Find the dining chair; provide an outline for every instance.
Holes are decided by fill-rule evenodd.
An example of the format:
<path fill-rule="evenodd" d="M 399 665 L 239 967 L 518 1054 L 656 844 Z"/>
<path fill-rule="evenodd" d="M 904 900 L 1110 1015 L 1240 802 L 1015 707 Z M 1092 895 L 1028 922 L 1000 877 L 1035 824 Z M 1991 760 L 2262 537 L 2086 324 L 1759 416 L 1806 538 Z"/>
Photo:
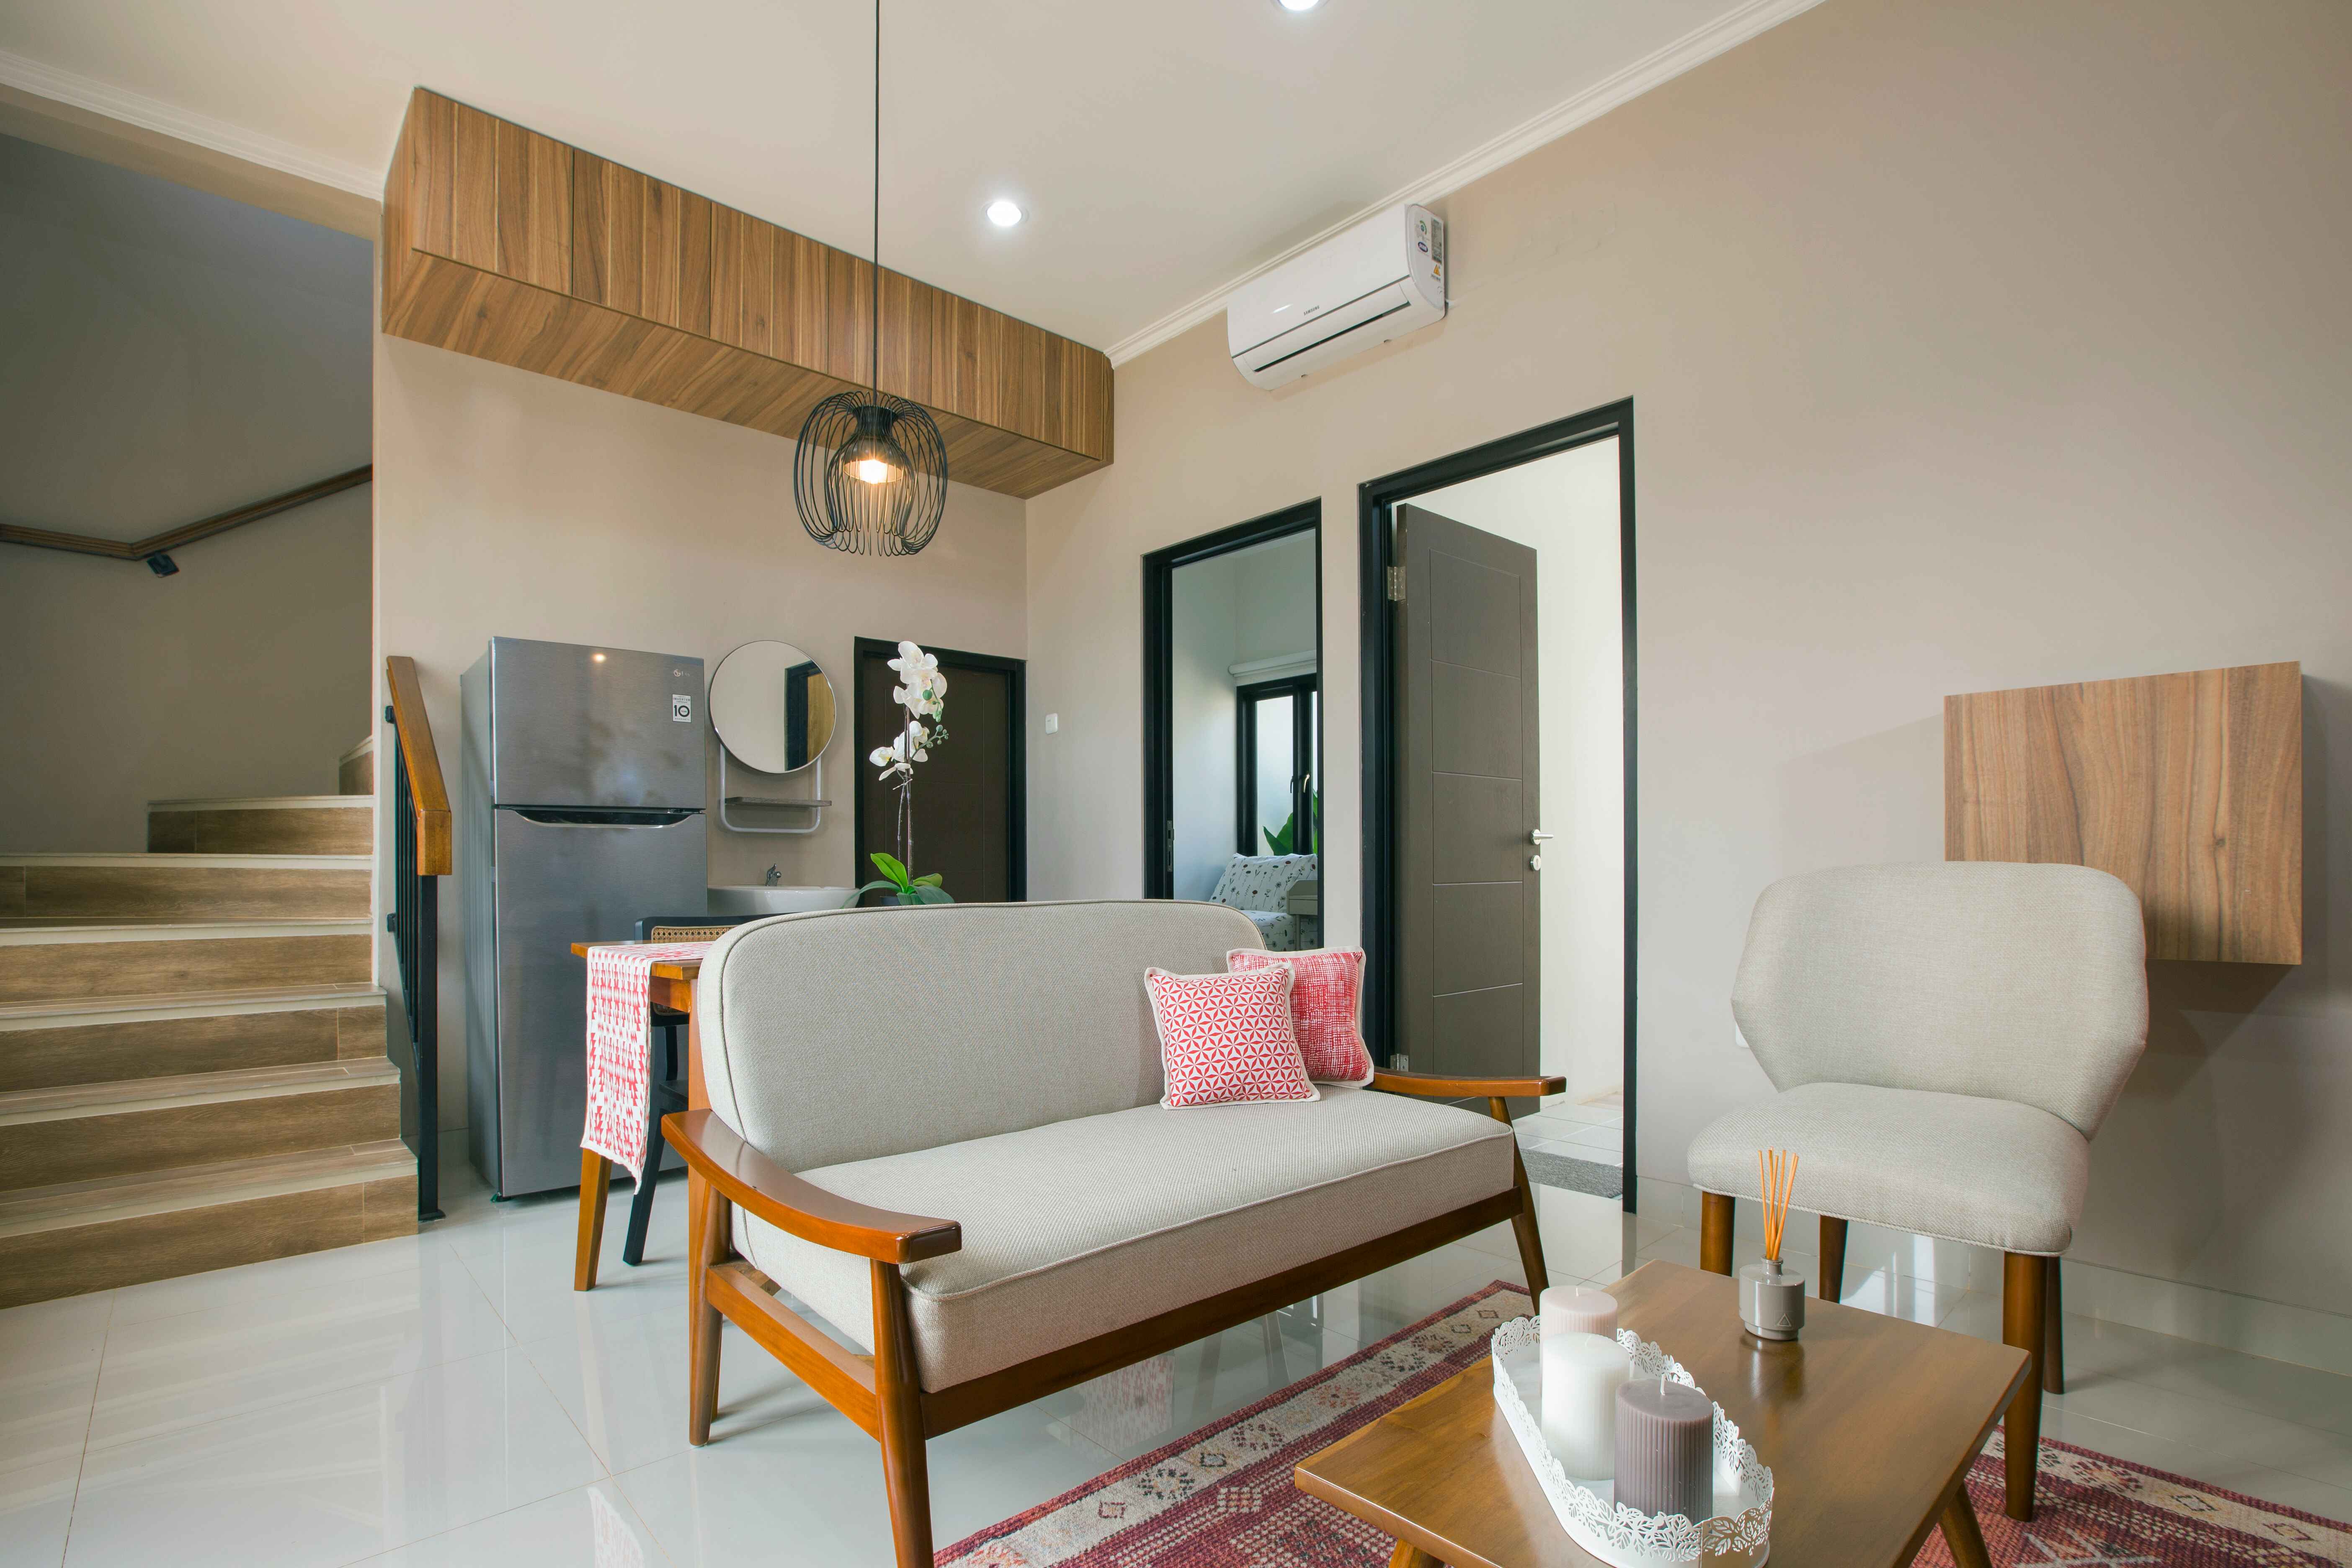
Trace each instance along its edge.
<path fill-rule="evenodd" d="M 2074 865 L 1963 862 L 1846 868 L 1790 877 L 1766 889 L 1752 915 L 1731 1002 L 1738 1026 L 1777 1092 L 1717 1118 L 1690 1145 L 1689 1170 L 1702 1194 L 1701 1266 L 1731 1274 L 1736 1200 L 1760 1197 L 1758 1151 L 1788 1150 L 1799 1156 L 1792 1205 L 1820 1214 L 1821 1297 L 1838 1300 L 1850 1220 L 1996 1249 L 2003 1254 L 2003 1341 L 2029 1353 L 2028 1378 L 2005 1414 L 2007 1514 L 2031 1520 L 2042 1393 L 2063 1391 L 2058 1265 L 2082 1211 L 2089 1179 L 2089 1145 L 2145 1048 L 2148 1016 L 2142 918 L 2137 898 L 2115 876 Z"/>

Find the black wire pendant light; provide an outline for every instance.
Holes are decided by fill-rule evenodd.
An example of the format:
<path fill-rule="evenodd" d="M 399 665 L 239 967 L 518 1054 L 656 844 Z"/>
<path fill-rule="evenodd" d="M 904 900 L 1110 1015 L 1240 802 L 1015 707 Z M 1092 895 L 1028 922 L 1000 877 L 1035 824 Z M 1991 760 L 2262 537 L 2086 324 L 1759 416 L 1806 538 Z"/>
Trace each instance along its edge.
<path fill-rule="evenodd" d="M 879 262 L 878 258 L 881 48 L 881 0 L 875 0 L 874 195 L 870 385 L 828 396 L 813 408 L 802 428 L 794 468 L 795 502 L 805 529 L 815 541 L 838 551 L 876 555 L 908 555 L 918 552 L 934 538 L 943 513 L 948 476 L 943 439 L 932 416 L 919 405 L 879 390 Z"/>

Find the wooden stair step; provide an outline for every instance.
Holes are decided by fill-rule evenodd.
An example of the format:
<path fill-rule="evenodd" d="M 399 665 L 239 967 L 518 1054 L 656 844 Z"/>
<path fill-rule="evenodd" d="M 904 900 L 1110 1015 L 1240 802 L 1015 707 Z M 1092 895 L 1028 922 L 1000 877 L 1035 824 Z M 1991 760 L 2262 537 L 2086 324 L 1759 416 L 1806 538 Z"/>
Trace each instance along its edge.
<path fill-rule="evenodd" d="M 152 996 L 162 994 L 236 992 L 265 987 L 360 986 L 373 984 L 373 921 L 363 919 L 335 921 L 0 921 L 0 1005 Z"/>
<path fill-rule="evenodd" d="M 139 853 L 0 855 L 0 917 L 32 919 L 137 918 L 321 920 L 367 918 L 371 909 L 372 855 L 157 854 Z"/>
<path fill-rule="evenodd" d="M 379 988 L 366 985 L 203 993 L 174 995 L 0 1005 L 0 1092 L 320 1062 L 382 1058 L 386 1052 L 385 996 Z"/>
<path fill-rule="evenodd" d="M 0 1193 L 0 1308 L 413 1233 L 415 1227 L 415 1162 L 406 1146 L 394 1138 Z"/>
<path fill-rule="evenodd" d="M 372 795 L 339 794 L 319 795 L 161 800 L 148 802 L 148 850 L 160 853 L 290 854 L 318 855 L 370 854 L 373 848 L 374 803 Z"/>
<path fill-rule="evenodd" d="M 337 1061 L 21 1090 L 0 1095 L 0 1191 L 54 1185 L 199 1164 L 397 1138 L 400 1131 L 400 1076 L 393 1063 L 380 1056 L 373 1060 Z"/>

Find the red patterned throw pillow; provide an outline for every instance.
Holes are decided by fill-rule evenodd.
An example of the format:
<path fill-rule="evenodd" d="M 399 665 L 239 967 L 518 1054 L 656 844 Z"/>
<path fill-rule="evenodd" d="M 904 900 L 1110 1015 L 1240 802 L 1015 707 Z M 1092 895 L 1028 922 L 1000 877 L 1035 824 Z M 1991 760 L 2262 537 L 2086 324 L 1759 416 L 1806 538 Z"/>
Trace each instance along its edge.
<path fill-rule="evenodd" d="M 1161 1045 L 1166 1087 L 1160 1104 L 1171 1108 L 1236 1102 L 1316 1100 L 1320 1097 L 1307 1075 L 1291 1020 L 1289 973 L 1277 969 L 1243 973 L 1179 975 L 1153 966 L 1145 976 Z"/>
<path fill-rule="evenodd" d="M 1357 1021 L 1365 954 L 1362 949 L 1292 952 L 1239 949 L 1227 953 L 1229 971 L 1240 973 L 1286 967 L 1294 976 L 1290 997 L 1293 1025 L 1309 1079 L 1360 1087 L 1370 1081 L 1374 1068 Z"/>

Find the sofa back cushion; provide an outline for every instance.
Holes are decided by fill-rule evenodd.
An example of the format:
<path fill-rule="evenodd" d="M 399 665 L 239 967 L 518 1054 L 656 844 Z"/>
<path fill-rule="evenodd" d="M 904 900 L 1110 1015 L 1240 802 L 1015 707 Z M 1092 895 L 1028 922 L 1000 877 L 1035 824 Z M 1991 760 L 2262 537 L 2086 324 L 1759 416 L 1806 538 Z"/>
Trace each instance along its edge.
<path fill-rule="evenodd" d="M 1212 901 L 1239 910 L 1280 912 L 1286 910 L 1289 891 L 1297 882 L 1318 877 L 1318 857 L 1312 855 L 1255 857 L 1239 854 L 1233 856 L 1212 895 Z"/>
<path fill-rule="evenodd" d="M 1163 1092 L 1160 1047 L 1143 978 L 1149 966 L 1192 973 L 1223 970 L 1228 949 L 1263 945 L 1248 918 L 1219 905 L 1153 901 L 930 906 L 785 916 L 737 928 L 708 954 L 695 992 L 704 1077 L 712 1109 L 751 1144 L 793 1171 L 898 1153 L 1153 1103 Z"/>

